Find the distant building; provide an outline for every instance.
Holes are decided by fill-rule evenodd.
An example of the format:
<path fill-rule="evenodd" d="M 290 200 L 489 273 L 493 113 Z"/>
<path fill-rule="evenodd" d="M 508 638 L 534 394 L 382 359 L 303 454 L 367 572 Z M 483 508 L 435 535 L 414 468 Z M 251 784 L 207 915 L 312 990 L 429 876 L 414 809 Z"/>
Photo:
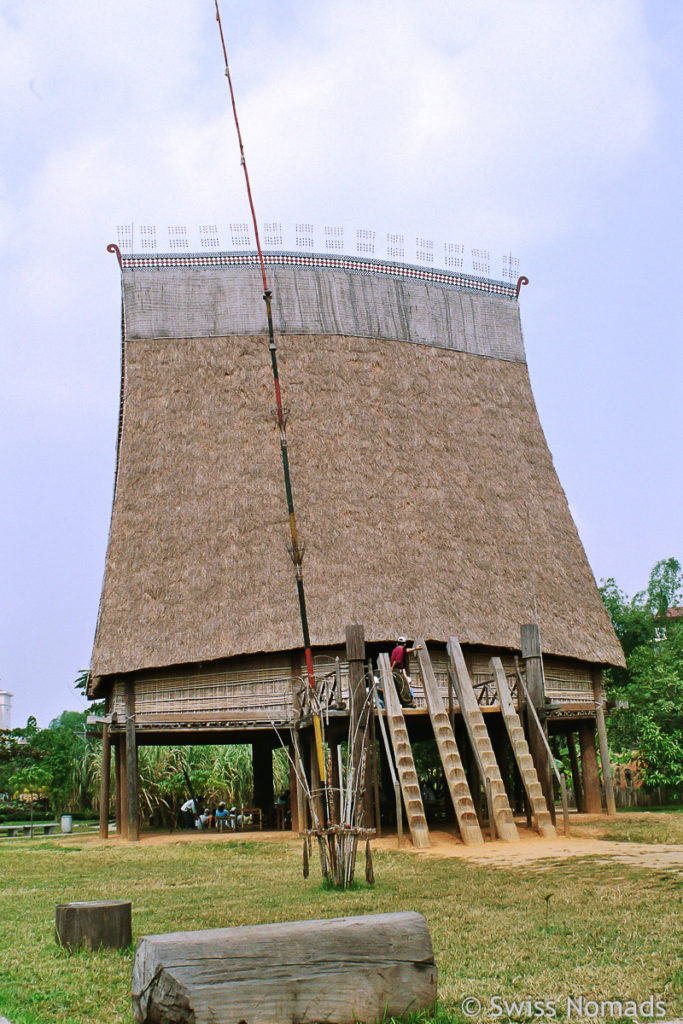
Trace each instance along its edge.
<path fill-rule="evenodd" d="M 0 690 L 0 730 L 9 730 L 12 728 L 11 723 L 11 704 L 12 694 L 4 690 Z"/>

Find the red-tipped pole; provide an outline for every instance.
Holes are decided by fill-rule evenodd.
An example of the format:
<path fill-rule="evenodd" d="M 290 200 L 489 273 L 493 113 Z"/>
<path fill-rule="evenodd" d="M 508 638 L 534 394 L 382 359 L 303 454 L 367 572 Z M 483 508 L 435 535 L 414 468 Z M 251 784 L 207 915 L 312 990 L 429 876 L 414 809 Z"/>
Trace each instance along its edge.
<path fill-rule="evenodd" d="M 228 83 L 242 166 L 251 214 L 263 285 L 263 296 L 266 306 L 269 342 L 276 406 L 276 411 L 291 537 L 291 548 L 290 553 L 294 566 L 303 639 L 307 677 L 311 694 L 315 695 L 315 678 L 306 605 L 302 566 L 303 550 L 298 538 L 292 492 L 286 431 L 286 419 L 284 415 L 272 318 L 272 293 L 269 288 L 261 245 L 234 93 L 229 67 L 227 52 L 218 2 L 214 0 L 225 65 L 225 73 Z M 313 719 L 317 758 L 321 781 L 324 786 L 326 778 L 320 717 L 314 710 Z"/>

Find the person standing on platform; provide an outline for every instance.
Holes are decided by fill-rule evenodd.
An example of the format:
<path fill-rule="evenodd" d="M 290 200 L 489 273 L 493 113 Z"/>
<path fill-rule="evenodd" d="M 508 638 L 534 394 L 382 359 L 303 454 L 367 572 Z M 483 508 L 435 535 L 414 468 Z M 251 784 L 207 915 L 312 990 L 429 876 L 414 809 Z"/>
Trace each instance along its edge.
<path fill-rule="evenodd" d="M 408 654 L 420 649 L 420 647 L 408 647 L 406 637 L 400 635 L 391 654 L 391 668 L 400 702 L 404 707 L 414 707 L 414 696 L 411 686 L 412 680 L 408 672 Z"/>

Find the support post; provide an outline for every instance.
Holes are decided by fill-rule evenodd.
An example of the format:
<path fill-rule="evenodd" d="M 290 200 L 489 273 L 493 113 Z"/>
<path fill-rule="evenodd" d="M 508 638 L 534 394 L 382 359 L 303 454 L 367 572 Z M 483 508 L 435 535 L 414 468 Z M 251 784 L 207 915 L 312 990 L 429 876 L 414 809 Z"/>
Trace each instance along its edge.
<path fill-rule="evenodd" d="M 521 625 L 521 652 L 525 665 L 526 684 L 529 697 L 535 708 L 546 739 L 548 734 L 547 725 L 546 701 L 539 628 L 536 623 Z M 530 713 L 527 708 L 527 728 L 530 751 L 553 824 L 556 824 L 555 799 L 551 767 L 547 749 L 541 737 Z"/>
<path fill-rule="evenodd" d="M 135 716 L 135 692 L 133 680 L 126 681 L 126 782 L 127 804 L 127 840 L 134 842 L 139 841 L 137 747 Z"/>
<path fill-rule="evenodd" d="M 291 829 L 295 834 L 301 831 L 298 793 L 298 781 L 295 769 L 296 759 L 296 755 L 294 746 L 291 742 L 289 745 L 289 783 L 290 805 Z"/>
<path fill-rule="evenodd" d="M 119 743 L 121 755 L 120 764 L 121 776 L 121 834 L 124 839 L 128 839 L 128 774 L 126 748 L 126 733 L 124 731 L 119 738 Z"/>
<path fill-rule="evenodd" d="M 583 720 L 579 726 L 579 740 L 581 753 L 584 799 L 584 805 L 586 813 L 595 814 L 601 813 L 602 808 L 595 738 L 595 726 L 593 720 Z"/>
<path fill-rule="evenodd" d="M 566 782 L 566 777 L 564 771 L 560 775 L 560 784 L 561 798 L 563 813 L 564 833 L 567 838 L 570 834 L 569 825 L 569 817 L 568 800 Z"/>
<path fill-rule="evenodd" d="M 115 771 L 114 769 L 115 780 L 116 830 L 119 837 L 123 837 L 123 769 L 122 765 L 123 743 L 121 735 L 114 737 L 114 749 Z"/>
<path fill-rule="evenodd" d="M 365 767 L 364 790 L 359 806 L 362 807 L 363 820 L 355 822 L 369 828 L 373 827 L 373 808 L 372 791 L 369 761 L 369 733 L 367 728 L 369 703 L 367 697 L 364 679 L 365 669 L 365 652 L 364 629 L 362 625 L 354 624 L 346 627 L 346 654 L 349 667 L 349 691 L 351 736 L 354 737 L 352 752 L 352 764 L 356 778 L 365 750 Z"/>
<path fill-rule="evenodd" d="M 264 820 L 270 825 L 273 814 L 274 802 L 274 793 L 272 755 L 272 747 L 270 741 L 266 739 L 259 739 L 252 742 L 253 792 L 253 800 L 254 806 L 260 808 Z"/>
<path fill-rule="evenodd" d="M 510 764 L 510 750 L 507 731 L 501 714 L 488 714 L 487 719 L 487 726 L 496 761 L 499 767 L 500 775 L 510 802 L 514 801 L 514 792 Z"/>
<path fill-rule="evenodd" d="M 309 825 L 310 816 L 309 811 L 307 793 L 304 782 L 308 778 L 305 765 L 306 750 L 305 737 L 300 730 L 292 731 L 294 754 L 294 760 L 297 767 L 297 783 L 296 790 L 298 810 L 298 817 L 299 833 L 305 832 Z"/>
<path fill-rule="evenodd" d="M 101 775 L 99 821 L 99 837 L 107 840 L 109 832 L 110 777 L 111 773 L 111 746 L 109 726 L 106 722 L 103 727 L 102 742 L 102 756 Z"/>
<path fill-rule="evenodd" d="M 596 720 L 598 737 L 607 815 L 611 817 L 616 816 L 616 806 L 609 752 L 604 707 L 605 700 L 602 669 L 594 666 L 592 673 L 594 696 L 596 707 Z"/>
<path fill-rule="evenodd" d="M 575 740 L 575 735 L 573 731 L 567 732 L 567 742 L 570 760 L 571 774 L 577 812 L 584 812 L 585 808 L 582 782 L 579 762 Z"/>

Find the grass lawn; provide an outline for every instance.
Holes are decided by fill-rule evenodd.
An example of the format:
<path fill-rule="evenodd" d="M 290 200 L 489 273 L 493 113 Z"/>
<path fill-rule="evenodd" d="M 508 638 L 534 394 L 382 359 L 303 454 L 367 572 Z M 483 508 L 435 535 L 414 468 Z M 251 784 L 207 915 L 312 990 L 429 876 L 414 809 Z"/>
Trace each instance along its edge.
<path fill-rule="evenodd" d="M 466 1021 L 459 1004 L 471 995 L 487 1006 L 490 998 L 556 1000 L 558 1018 L 563 1019 L 567 996 L 640 1002 L 652 995 L 666 1002 L 666 1020 L 683 1016 L 683 892 L 681 868 L 637 867 L 593 856 L 504 867 L 388 851 L 374 854 L 376 886 L 343 893 L 322 890 L 317 861 L 307 882 L 301 876 L 301 850 L 299 841 L 214 838 L 130 846 L 88 838 L 18 841 L 0 844 L 0 1013 L 16 1024 L 130 1024 L 130 975 L 134 951 L 68 954 L 56 946 L 53 933 L 55 904 L 66 901 L 94 899 L 132 899 L 134 940 L 147 933 L 395 910 L 417 910 L 425 915 L 431 931 L 439 973 L 440 1020 Z M 670 828 L 658 815 L 627 815 L 605 828 L 642 830 Z M 551 893 L 549 922 L 546 926 L 546 896 Z M 516 1019 L 535 1019 L 523 1009 Z"/>
<path fill-rule="evenodd" d="M 620 842 L 659 844 L 672 844 L 683 845 L 683 807 L 665 809 L 659 808 L 637 811 L 625 810 L 619 811 L 616 819 L 601 818 L 583 822 L 572 823 L 572 833 L 577 836 L 582 836 Z"/>

